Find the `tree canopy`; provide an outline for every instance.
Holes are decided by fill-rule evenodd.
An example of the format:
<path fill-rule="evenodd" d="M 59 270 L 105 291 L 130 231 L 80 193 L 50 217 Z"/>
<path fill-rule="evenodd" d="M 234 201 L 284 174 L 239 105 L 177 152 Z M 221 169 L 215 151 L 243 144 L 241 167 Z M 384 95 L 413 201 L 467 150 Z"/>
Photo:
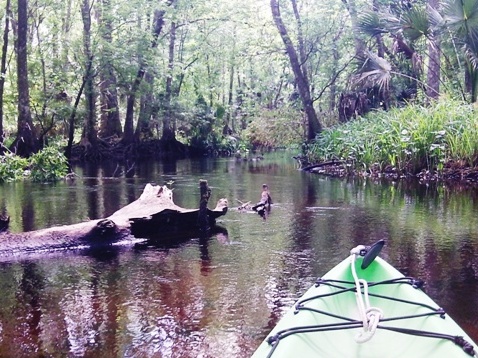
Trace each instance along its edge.
<path fill-rule="evenodd" d="M 117 156 L 171 155 L 185 152 L 187 148 L 203 151 L 235 152 L 242 141 L 257 146 L 274 146 L 313 140 L 324 128 L 338 121 L 347 121 L 374 107 L 387 109 L 412 102 L 426 104 L 442 96 L 476 102 L 478 97 L 478 0 L 410 0 L 406 1 L 376 0 L 223 0 L 214 2 L 202 0 L 3 0 L 2 5 L 2 56 L 0 64 L 0 134 L 3 149 L 28 157 L 54 139 L 64 138 L 69 159 L 99 159 Z"/>

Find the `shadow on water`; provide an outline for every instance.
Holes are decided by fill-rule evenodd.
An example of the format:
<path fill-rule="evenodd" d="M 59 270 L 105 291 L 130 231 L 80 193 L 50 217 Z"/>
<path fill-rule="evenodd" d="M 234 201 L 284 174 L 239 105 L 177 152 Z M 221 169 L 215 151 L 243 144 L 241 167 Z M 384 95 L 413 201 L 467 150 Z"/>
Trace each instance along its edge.
<path fill-rule="evenodd" d="M 156 236 L 150 236 L 143 241 L 135 244 L 133 249 L 138 251 L 143 250 L 147 250 L 152 248 L 157 249 L 163 249 L 165 250 L 173 248 L 178 248 L 192 240 L 199 240 L 199 247 L 206 246 L 212 236 L 224 236 L 227 241 L 228 233 L 227 229 L 219 225 L 216 225 L 203 232 L 198 230 L 194 230 L 188 233 L 183 231 L 180 235 L 167 235 L 167 236 L 159 234 Z"/>
<path fill-rule="evenodd" d="M 0 211 L 10 214 L 12 231 L 73 223 L 107 216 L 138 197 L 147 182 L 168 183 L 173 190 L 175 203 L 183 207 L 198 207 L 199 179 L 207 179 L 212 191 L 211 203 L 226 196 L 232 208 L 219 220 L 217 229 L 204 237 L 194 233 L 164 243 L 161 236 L 131 246 L 113 246 L 106 250 L 83 249 L 0 261 L 0 357 L 16 357 L 20 351 L 26 357 L 221 357 L 249 357 L 288 308 L 314 281 L 347 256 L 352 247 L 386 239 L 382 256 L 405 274 L 424 279 L 426 292 L 442 306 L 478 342 L 478 194 L 472 189 L 452 190 L 443 186 L 420 186 L 415 183 L 374 183 L 364 180 L 338 180 L 297 171 L 289 157 L 281 154 L 268 157 L 262 162 L 247 162 L 226 158 L 137 163 L 128 171 L 130 164 L 76 168 L 79 177 L 75 181 L 44 185 L 29 183 L 8 183 L 0 186 Z M 239 202 L 258 202 L 263 182 L 268 184 L 274 204 L 263 218 L 255 212 L 241 212 L 233 207 Z"/>

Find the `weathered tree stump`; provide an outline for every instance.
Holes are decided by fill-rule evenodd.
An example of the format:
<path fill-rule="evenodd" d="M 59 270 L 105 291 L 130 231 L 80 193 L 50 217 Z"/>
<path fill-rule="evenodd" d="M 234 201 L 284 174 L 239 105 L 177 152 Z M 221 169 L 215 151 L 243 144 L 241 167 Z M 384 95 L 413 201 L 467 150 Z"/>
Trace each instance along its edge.
<path fill-rule="evenodd" d="M 209 228 L 209 221 L 207 205 L 211 194 L 211 190 L 209 189 L 208 184 L 206 180 L 200 180 L 200 199 L 198 217 L 198 224 L 200 231 L 206 232 Z"/>
<path fill-rule="evenodd" d="M 252 207 L 252 210 L 256 211 L 263 210 L 267 207 L 268 207 L 272 204 L 272 200 L 269 189 L 267 184 L 263 184 L 262 187 L 261 198 L 259 202 Z"/>

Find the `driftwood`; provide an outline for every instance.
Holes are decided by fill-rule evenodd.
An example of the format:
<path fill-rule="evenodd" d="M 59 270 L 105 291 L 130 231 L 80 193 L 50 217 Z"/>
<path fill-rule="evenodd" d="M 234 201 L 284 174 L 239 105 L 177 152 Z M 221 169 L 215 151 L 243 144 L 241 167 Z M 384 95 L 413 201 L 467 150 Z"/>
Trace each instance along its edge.
<path fill-rule="evenodd" d="M 242 200 L 236 199 L 241 205 L 236 209 L 240 210 L 238 211 L 247 210 L 251 207 L 250 206 L 251 201 L 244 202 L 240 201 Z"/>
<path fill-rule="evenodd" d="M 34 251 L 89 247 L 101 247 L 124 241 L 133 241 L 138 238 L 146 238 L 154 232 L 158 234 L 155 238 L 160 238 L 160 234 L 168 234 L 168 228 L 178 234 L 178 229 L 199 230 L 198 209 L 184 209 L 173 203 L 172 191 L 165 186 L 159 186 L 147 184 L 139 198 L 135 201 L 120 209 L 107 218 L 89 221 L 72 225 L 61 226 L 22 233 L 10 233 L 6 231 L 0 232 L 0 255 L 10 255 L 26 253 Z M 210 225 L 214 224 L 216 218 L 226 214 L 228 206 L 227 199 L 220 199 L 215 209 L 209 210 L 207 215 Z"/>
<path fill-rule="evenodd" d="M 251 201 L 243 202 L 239 199 L 235 199 L 241 204 L 237 209 L 238 211 L 245 212 L 255 212 L 265 220 L 267 215 L 270 213 L 272 202 L 272 200 L 269 189 L 267 184 L 263 184 L 262 187 L 261 197 L 259 201 L 255 205 L 251 205 Z"/>
<path fill-rule="evenodd" d="M 307 166 L 302 168 L 301 170 L 304 171 L 313 171 L 314 169 L 326 166 L 333 165 L 339 165 L 344 164 L 344 162 L 339 160 L 330 160 L 332 161 L 323 162 Z"/>

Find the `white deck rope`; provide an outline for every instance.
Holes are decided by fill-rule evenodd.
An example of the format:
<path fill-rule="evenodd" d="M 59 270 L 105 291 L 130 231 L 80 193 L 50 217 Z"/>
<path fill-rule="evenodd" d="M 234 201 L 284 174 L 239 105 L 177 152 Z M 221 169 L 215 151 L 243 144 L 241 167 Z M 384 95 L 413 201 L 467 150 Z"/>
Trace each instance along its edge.
<path fill-rule="evenodd" d="M 363 279 L 359 279 L 356 272 L 355 262 L 361 251 L 365 249 L 365 247 L 361 245 L 351 250 L 351 254 L 350 258 L 351 262 L 351 269 L 355 284 L 356 290 L 355 295 L 360 318 L 363 323 L 363 330 L 355 337 L 356 343 L 364 343 L 370 340 L 374 335 L 380 320 L 383 316 L 383 311 L 379 308 L 370 306 L 368 291 L 368 282 Z M 363 288 L 363 294 L 362 291 L 362 286 Z"/>

